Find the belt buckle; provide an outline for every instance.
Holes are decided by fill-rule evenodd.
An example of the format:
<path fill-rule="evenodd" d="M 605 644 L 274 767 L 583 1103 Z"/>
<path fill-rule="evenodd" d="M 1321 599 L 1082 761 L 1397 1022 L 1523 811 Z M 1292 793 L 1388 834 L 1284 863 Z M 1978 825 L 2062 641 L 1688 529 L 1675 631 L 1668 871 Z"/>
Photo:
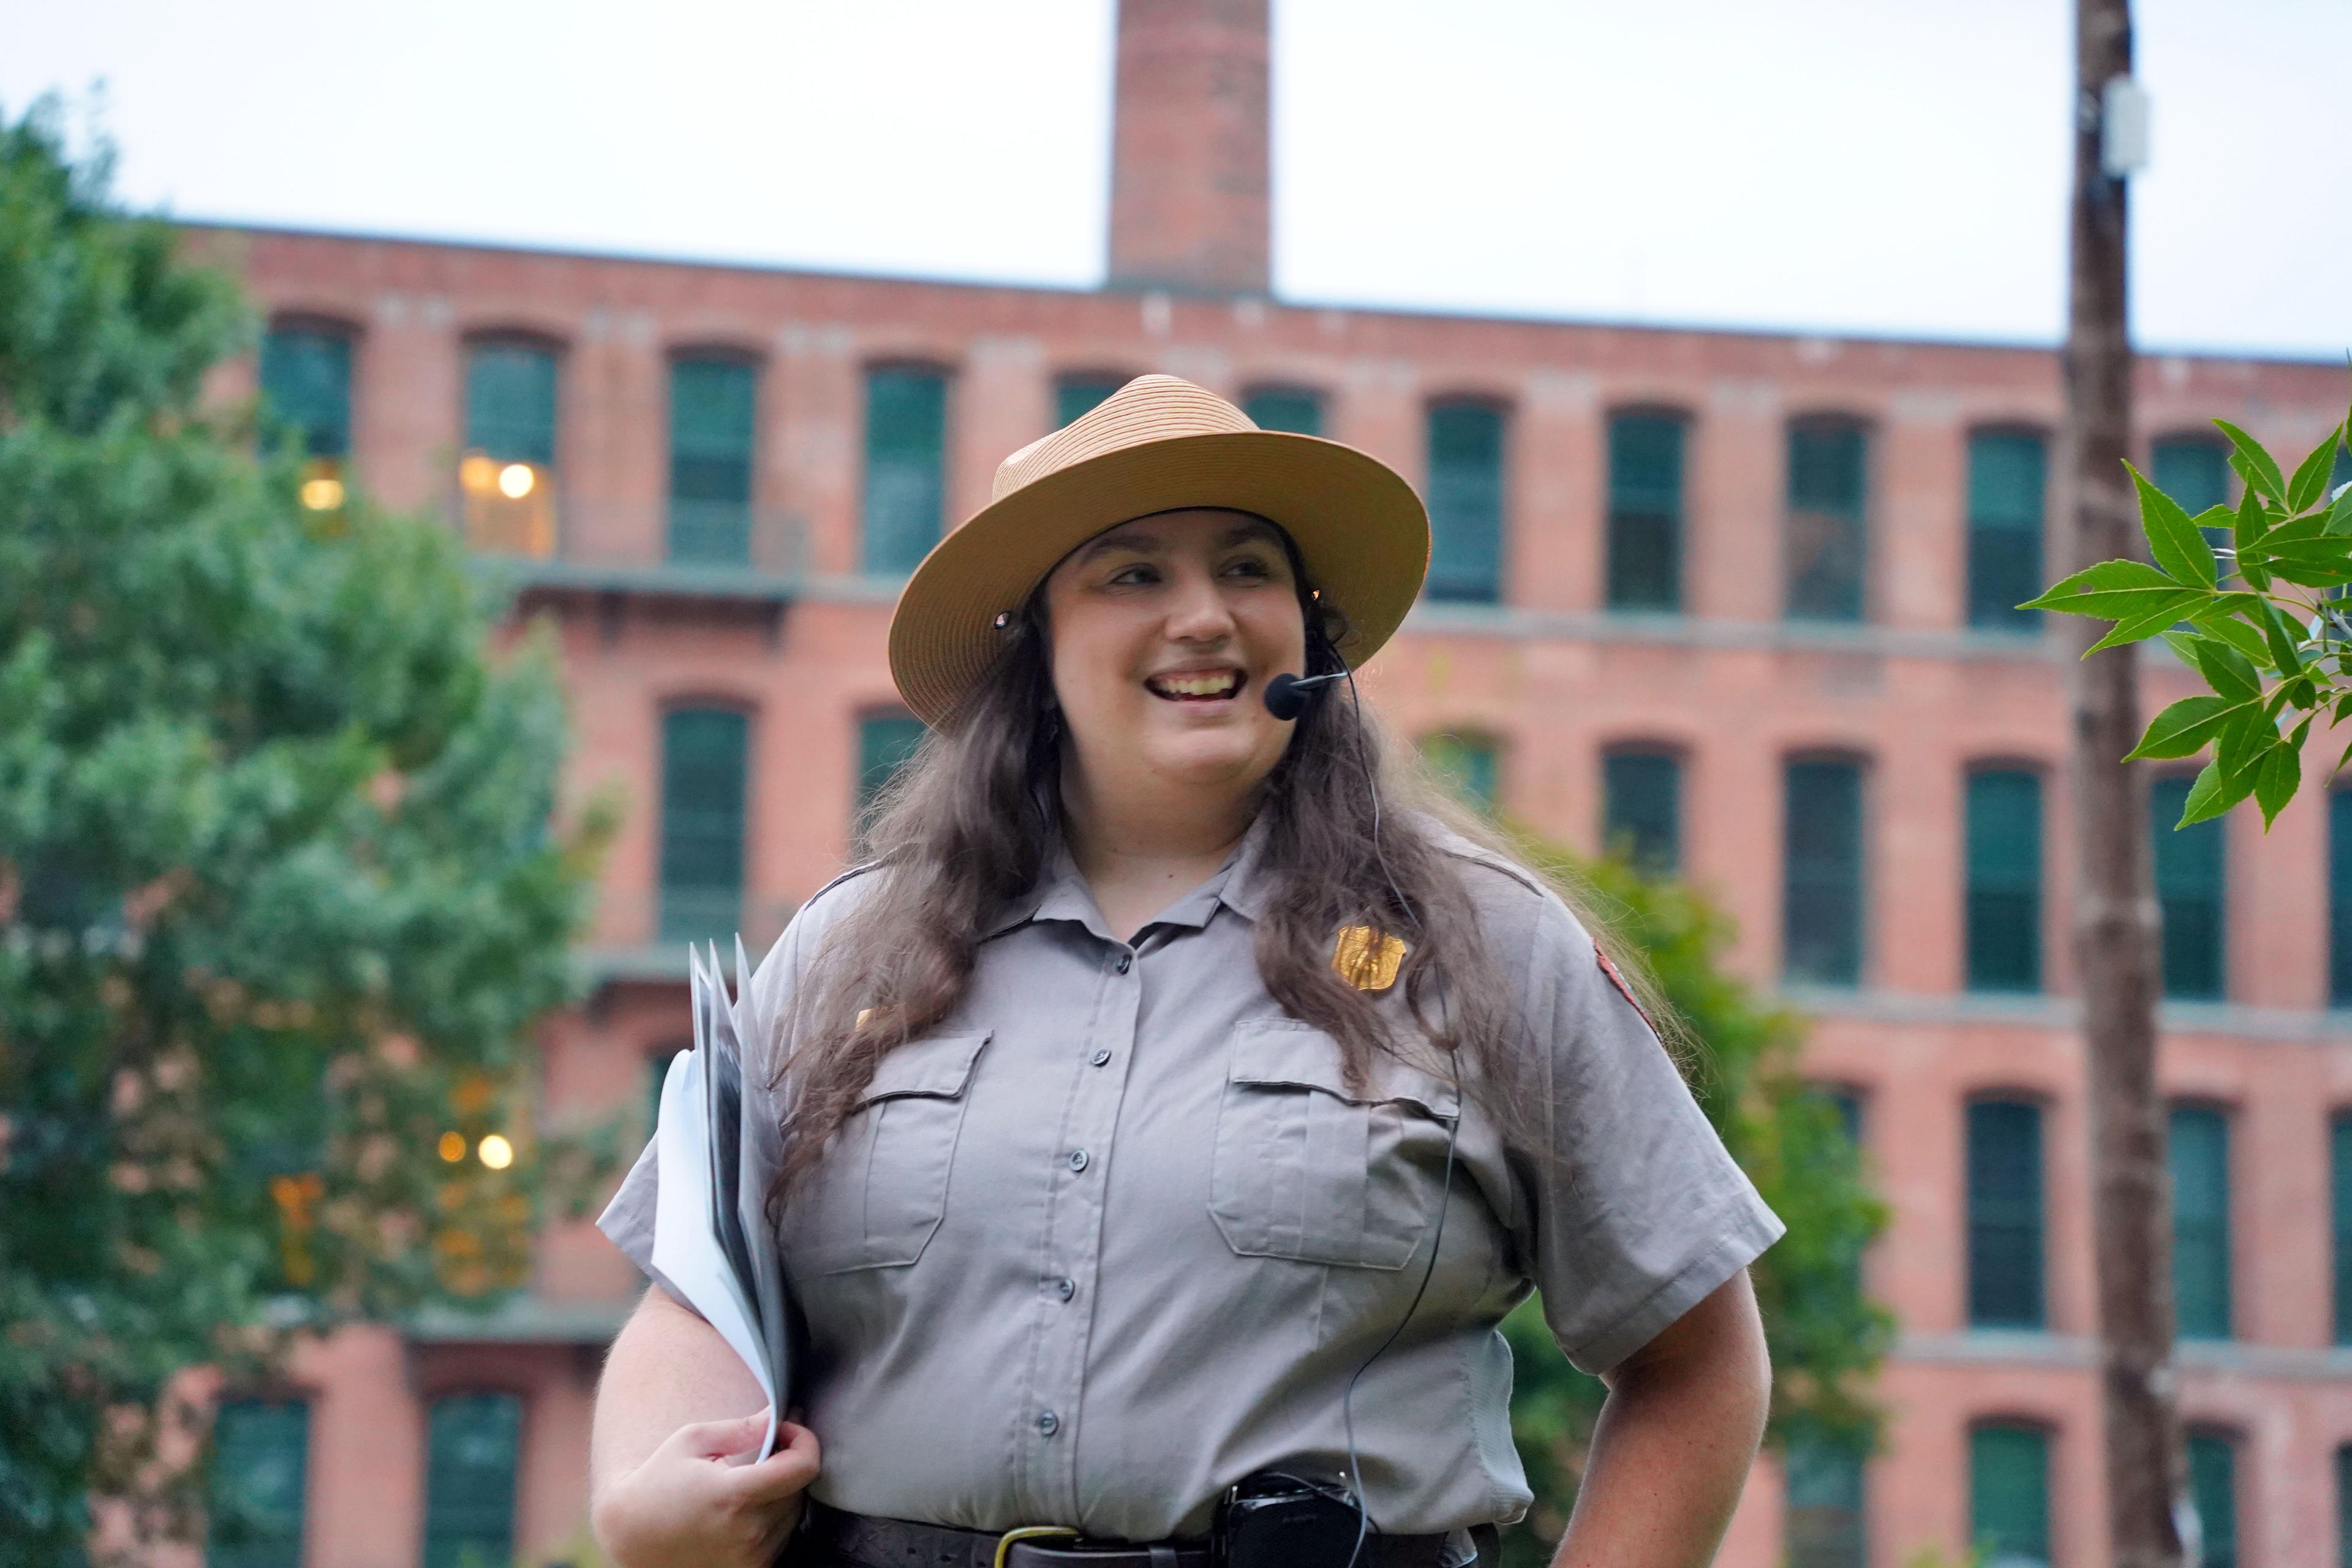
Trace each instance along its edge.
<path fill-rule="evenodd" d="M 1051 1538 L 1079 1539 L 1081 1532 L 1076 1528 L 1050 1526 L 1024 1526 L 1006 1531 L 1000 1539 L 994 1554 L 993 1568 L 1007 1568 L 1009 1552 L 1013 1545 L 1021 1541 Z"/>

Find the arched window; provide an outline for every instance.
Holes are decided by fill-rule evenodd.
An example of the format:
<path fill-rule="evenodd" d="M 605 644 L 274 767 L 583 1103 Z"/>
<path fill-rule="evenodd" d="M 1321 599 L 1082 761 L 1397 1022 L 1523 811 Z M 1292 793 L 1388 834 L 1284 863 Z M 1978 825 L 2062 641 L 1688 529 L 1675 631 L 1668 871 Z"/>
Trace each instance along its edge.
<path fill-rule="evenodd" d="M 2201 1546 L 2192 1568 L 2238 1568 L 2236 1470 L 2237 1446 L 2231 1432 L 2211 1428 L 2193 1428 L 2186 1435 L 2190 1497 L 2198 1516 Z"/>
<path fill-rule="evenodd" d="M 1685 419 L 1675 413 L 1635 411 L 1617 414 L 1610 420 L 1606 575 L 1606 603 L 1611 609 L 1673 613 L 1681 609 Z"/>
<path fill-rule="evenodd" d="M 1966 1110 L 1968 1321 L 1971 1327 L 2039 1330 L 2044 1325 L 2044 1232 L 2042 1110 L 2032 1101 L 1989 1098 L 1969 1102 Z"/>
<path fill-rule="evenodd" d="M 2042 986 L 2042 790 L 2039 776 L 2023 769 L 1985 768 L 1969 773 L 1966 795 L 1966 981 L 1970 991 L 2035 992 Z"/>
<path fill-rule="evenodd" d="M 283 424 L 304 458 L 299 500 L 310 510 L 331 511 L 341 508 L 345 498 L 351 447 L 352 341 L 349 331 L 326 326 L 286 323 L 272 326 L 263 340 L 259 359 L 259 386 L 269 413 Z"/>
<path fill-rule="evenodd" d="M 1309 389 L 1291 387 L 1263 387 L 1247 394 L 1243 409 L 1252 422 L 1263 429 L 1317 436 L 1323 435 L 1323 415 L 1321 395 Z"/>
<path fill-rule="evenodd" d="M 1672 752 L 1651 746 L 1622 746 L 1610 749 L 1602 758 L 1603 846 L 1607 853 L 1621 855 L 1645 876 L 1673 876 L 1680 869 L 1681 763 Z"/>
<path fill-rule="evenodd" d="M 216 1411 L 209 1482 L 209 1511 L 205 1561 L 208 1568 L 299 1568 L 302 1559 L 307 1479 L 308 1404 L 299 1400 L 236 1399 L 226 1402 Z"/>
<path fill-rule="evenodd" d="M 2224 1110 L 2210 1105 L 2176 1105 L 2168 1111 L 2168 1154 L 2172 1191 L 2174 1295 L 2179 1332 L 2184 1338 L 2227 1340 L 2231 1334 L 2230 1126 Z"/>
<path fill-rule="evenodd" d="M 424 1568 L 470 1568 L 512 1563 L 518 1458 L 522 1402 L 512 1394 L 482 1392 L 448 1395 L 434 1400 L 429 1409 Z"/>
<path fill-rule="evenodd" d="M 1969 465 L 1967 625 L 1976 628 L 2032 631 L 2040 623 L 2040 612 L 2015 607 L 2040 594 L 2043 586 L 2046 471 L 2046 441 L 2038 432 L 1989 431 L 1974 434 L 1969 440 Z"/>
<path fill-rule="evenodd" d="M 1078 373 L 1060 376 L 1055 383 L 1055 428 L 1066 426 L 1104 402 L 1125 383 L 1122 377 L 1103 373 Z"/>
<path fill-rule="evenodd" d="M 1865 619 L 1867 542 L 1867 433 L 1857 421 L 1826 416 L 1791 424 L 1787 437 L 1786 616 L 1796 619 L 1855 622 Z"/>
<path fill-rule="evenodd" d="M 1426 412 L 1427 500 L 1433 542 L 1423 594 L 1433 602 L 1499 603 L 1504 528 L 1504 416 L 1497 408 L 1481 402 L 1453 400 L 1432 404 Z"/>
<path fill-rule="evenodd" d="M 466 386 L 466 451 L 458 468 L 467 541 L 478 552 L 544 558 L 557 549 L 556 469 L 558 372 L 556 353 L 544 346 L 514 341 L 482 341 L 469 346 Z"/>
<path fill-rule="evenodd" d="M 2051 1550 L 2048 1435 L 2041 1427 L 2015 1422 L 1990 1422 L 1976 1426 L 1970 1431 L 1969 1478 L 1972 1544 L 1983 1551 L 1989 1564 L 2048 1564 Z"/>
<path fill-rule="evenodd" d="M 1813 984 L 1852 986 L 1860 983 L 1864 963 L 1864 868 L 1863 766 L 1852 759 L 1817 758 L 1789 761 L 1784 769 L 1784 971 L 1790 980 Z"/>
<path fill-rule="evenodd" d="M 725 940 L 739 929 L 741 912 L 749 719 L 733 709 L 688 707 L 672 710 L 664 715 L 660 846 L 660 935 L 664 941 Z"/>
<path fill-rule="evenodd" d="M 875 574 L 903 575 L 911 572 L 940 537 L 944 527 L 944 464 L 947 377 L 935 368 L 877 365 L 866 372 L 862 570 Z"/>
<path fill-rule="evenodd" d="M 667 519 L 667 554 L 673 562 L 741 566 L 751 563 L 751 507 L 755 433 L 755 370 L 739 359 L 704 355 L 678 357 L 670 368 L 670 454 Z"/>
<path fill-rule="evenodd" d="M 2226 842 L 2223 817 L 2212 817 L 2184 827 L 2177 827 L 2193 781 L 2188 776 L 2170 775 L 2156 779 L 2151 788 L 2154 880 L 2161 913 L 2163 994 L 2175 998 L 2219 1001 L 2225 995 L 2226 922 Z"/>

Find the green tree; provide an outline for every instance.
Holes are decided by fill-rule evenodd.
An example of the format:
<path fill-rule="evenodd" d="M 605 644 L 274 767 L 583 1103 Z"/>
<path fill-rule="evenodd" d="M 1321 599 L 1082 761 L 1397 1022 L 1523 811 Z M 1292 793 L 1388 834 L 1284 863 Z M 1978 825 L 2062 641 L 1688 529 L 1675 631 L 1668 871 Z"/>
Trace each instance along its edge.
<path fill-rule="evenodd" d="M 1801 1023 L 1794 1014 L 1761 1001 L 1722 963 L 1734 931 L 1729 919 L 1684 883 L 1646 879 L 1619 858 L 1595 859 L 1523 836 L 1522 847 L 1535 865 L 1594 894 L 1593 906 L 1643 961 L 1663 996 L 1680 1016 L 1686 1070 L 1704 1111 L 1789 1232 L 1751 1269 L 1775 1371 L 1769 1445 L 1800 1438 L 1869 1447 L 1875 1440 L 1879 1416 L 1866 1389 L 1893 1336 L 1892 1314 L 1862 1294 L 1859 1259 L 1887 1217 L 1833 1102 L 1801 1075 Z M 1506 1533 L 1505 1562 L 1526 1568 L 1546 1563 L 1564 1530 L 1604 1389 L 1561 1357 L 1532 1298 L 1504 1324 L 1517 1366 L 1512 1425 L 1537 1499 L 1527 1519 Z"/>
<path fill-rule="evenodd" d="M 198 1522 L 195 1471 L 158 1462 L 164 1431 L 203 1422 L 176 1394 L 184 1368 L 217 1363 L 234 1379 L 265 1381 L 295 1336 L 437 1303 L 492 1301 L 521 1282 L 530 1237 L 557 1196 L 578 1194 L 601 1160 L 592 1140 L 532 1135 L 521 1100 L 531 1023 L 572 993 L 568 953 L 608 821 L 601 807 L 554 826 L 565 721 L 550 651 L 532 645 L 499 665 L 485 657 L 491 620 L 448 531 L 351 503 L 330 512 L 299 506 L 295 457 L 256 437 L 255 410 L 215 408 L 200 395 L 207 371 L 253 345 L 255 321 L 228 279 L 181 262 L 170 227 L 113 208 L 104 153 L 77 166 L 63 149 L 53 102 L 0 128 L 0 1566 L 76 1561 L 100 1499 L 138 1536 L 185 1533 Z"/>
<path fill-rule="evenodd" d="M 2244 487 L 2238 505 L 2217 504 L 2195 516 L 2131 467 L 2150 558 L 2101 561 L 2064 579 L 2026 606 L 2109 620 L 2116 624 L 2086 653 L 2160 636 L 2210 690 L 2171 704 L 2155 717 L 2126 760 L 2181 758 L 2213 752 L 2188 795 L 2179 826 L 2218 816 L 2252 795 L 2268 826 L 2300 789 L 2303 747 L 2315 721 L 2325 716 L 2328 729 L 2352 716 L 2352 621 L 2343 594 L 2352 580 L 2352 484 L 2337 484 L 2352 420 L 2331 429 L 2289 475 L 2276 458 L 2238 426 L 2214 420 L 2231 447 L 2229 462 Z M 2352 758 L 2348 743 L 2330 774 Z"/>

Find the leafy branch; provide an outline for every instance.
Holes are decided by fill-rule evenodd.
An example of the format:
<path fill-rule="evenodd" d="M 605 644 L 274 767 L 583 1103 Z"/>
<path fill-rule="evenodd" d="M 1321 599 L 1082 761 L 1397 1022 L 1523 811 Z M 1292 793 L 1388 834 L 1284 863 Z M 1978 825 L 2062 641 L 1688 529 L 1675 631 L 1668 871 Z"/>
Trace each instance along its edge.
<path fill-rule="evenodd" d="M 2342 592 L 2352 581 L 2352 483 L 2330 490 L 2330 477 L 2352 419 L 2331 429 L 2289 476 L 2264 447 L 2234 424 L 2215 420 L 2231 445 L 2230 465 L 2244 484 L 2238 505 L 2218 504 L 2194 516 L 2128 463 L 2152 562 L 2109 559 L 2075 573 L 2022 607 L 2098 617 L 2115 623 L 2087 654 L 2160 636 L 2210 690 L 2176 702 L 2156 715 L 2126 761 L 2189 757 L 2210 747 L 2212 754 L 2188 794 L 2179 826 L 2221 815 L 2252 795 L 2269 826 L 2302 784 L 2301 747 L 2323 714 L 2330 729 L 2352 714 L 2352 603 Z M 2348 744 L 2328 776 L 2352 760 Z"/>

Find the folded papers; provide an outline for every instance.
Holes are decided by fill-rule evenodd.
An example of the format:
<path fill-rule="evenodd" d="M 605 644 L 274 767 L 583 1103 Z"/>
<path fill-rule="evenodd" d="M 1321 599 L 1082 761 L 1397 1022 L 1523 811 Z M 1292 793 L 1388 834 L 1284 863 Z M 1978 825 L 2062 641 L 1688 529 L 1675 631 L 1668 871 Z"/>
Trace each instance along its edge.
<path fill-rule="evenodd" d="M 768 1426 L 757 1458 L 771 1454 L 790 1391 L 788 1312 L 772 1230 L 764 1219 L 765 1194 L 759 1183 L 744 1184 L 743 1173 L 762 1168 L 754 1149 L 776 1131 L 743 1115 L 747 1041 L 756 1053 L 770 1041 L 769 1021 L 755 1015 L 750 973 L 740 934 L 736 940 L 737 995 L 730 1000 L 716 946 L 688 949 L 693 1047 L 672 1058 L 664 1080 L 655 1137 L 657 1182 L 652 1262 L 663 1284 L 711 1324 L 741 1358 L 769 1398 Z"/>

